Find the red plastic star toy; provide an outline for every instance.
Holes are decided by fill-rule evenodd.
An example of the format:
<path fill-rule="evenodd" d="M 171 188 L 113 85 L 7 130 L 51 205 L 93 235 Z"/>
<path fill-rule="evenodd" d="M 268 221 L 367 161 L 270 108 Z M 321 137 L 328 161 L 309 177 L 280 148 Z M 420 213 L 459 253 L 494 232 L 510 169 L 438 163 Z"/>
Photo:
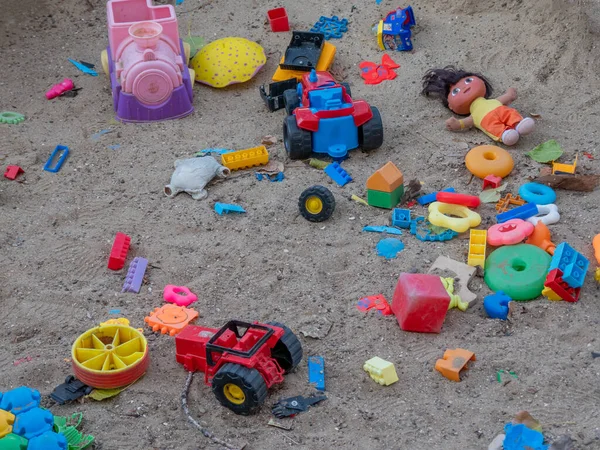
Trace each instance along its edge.
<path fill-rule="evenodd" d="M 368 61 L 360 62 L 359 67 L 361 70 L 361 77 L 365 80 L 365 84 L 378 84 L 385 80 L 391 80 L 397 77 L 397 75 L 394 70 L 400 67 L 400 65 L 394 62 L 388 54 L 384 54 L 382 58 L 382 63 L 378 65 L 378 64 Z"/>

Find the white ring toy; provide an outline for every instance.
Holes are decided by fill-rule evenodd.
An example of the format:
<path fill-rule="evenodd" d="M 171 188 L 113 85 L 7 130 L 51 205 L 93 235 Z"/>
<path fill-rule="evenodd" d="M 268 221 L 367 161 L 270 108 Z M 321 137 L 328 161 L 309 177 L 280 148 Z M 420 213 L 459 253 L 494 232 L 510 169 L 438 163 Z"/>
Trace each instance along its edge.
<path fill-rule="evenodd" d="M 537 205 L 538 211 L 538 215 L 528 218 L 527 221 L 531 223 L 535 226 L 540 221 L 545 225 L 550 225 L 558 222 L 560 218 L 557 205 L 553 204 L 548 204 L 546 205 Z"/>

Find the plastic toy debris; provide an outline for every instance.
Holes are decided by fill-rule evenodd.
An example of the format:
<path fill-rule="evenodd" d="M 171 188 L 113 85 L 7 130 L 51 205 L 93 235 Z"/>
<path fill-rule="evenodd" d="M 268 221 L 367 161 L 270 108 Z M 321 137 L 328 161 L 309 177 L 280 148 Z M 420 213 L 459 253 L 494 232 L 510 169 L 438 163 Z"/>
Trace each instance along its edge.
<path fill-rule="evenodd" d="M 461 299 L 464 309 L 462 309 L 460 302 L 457 306 L 463 311 L 474 304 L 477 299 L 477 295 L 468 289 L 468 285 L 475 275 L 476 271 L 476 268 L 454 260 L 444 256 L 439 256 L 428 270 L 428 274 L 435 274 L 437 270 L 439 274 L 443 274 L 446 272 L 455 273 L 454 279 L 458 280 L 460 287 L 459 291 L 457 295 Z"/>
<path fill-rule="evenodd" d="M 319 33 L 301 32 L 294 31 L 292 37 L 291 41 L 280 61 L 280 63 L 275 73 L 272 77 L 273 81 L 283 81 L 294 77 L 297 81 L 301 81 L 304 74 L 314 68 L 318 71 L 328 71 L 333 62 L 336 51 L 336 47 L 328 42 L 325 42 L 323 34 Z"/>
<path fill-rule="evenodd" d="M 478 226 L 481 222 L 481 216 L 477 213 L 464 206 L 438 202 L 437 201 L 430 204 L 428 208 L 429 212 L 428 220 L 435 225 L 450 229 L 459 233 L 467 231 L 470 228 Z"/>
<path fill-rule="evenodd" d="M 483 180 L 483 185 L 482 189 L 484 190 L 488 188 L 497 188 L 501 185 L 502 179 L 503 178 L 493 175 L 487 175 Z"/>
<path fill-rule="evenodd" d="M 50 411 L 37 407 L 35 407 L 26 412 L 22 412 L 16 416 L 13 426 L 13 433 L 30 440 L 52 430 L 53 424 L 53 416 Z"/>
<path fill-rule="evenodd" d="M 359 300 L 357 304 L 357 309 L 362 312 L 367 312 L 371 309 L 377 309 L 378 313 L 385 316 L 393 314 L 391 307 L 383 295 L 379 294 L 380 295 L 370 296 L 364 297 Z"/>
<path fill-rule="evenodd" d="M 396 228 L 387 226 L 365 226 L 362 231 L 367 232 L 371 232 L 384 233 L 396 235 L 402 235 L 402 231 Z"/>
<path fill-rule="evenodd" d="M 228 204 L 217 202 L 216 202 L 214 206 L 214 210 L 220 215 L 234 213 L 246 213 L 245 209 L 242 207 L 238 205 L 234 204 Z"/>
<path fill-rule="evenodd" d="M 238 151 L 225 153 L 221 155 L 221 161 L 222 165 L 233 171 L 267 164 L 269 160 L 269 155 L 265 145 L 259 146 Z"/>
<path fill-rule="evenodd" d="M 444 191 L 436 193 L 436 201 L 444 203 L 451 204 L 461 205 L 470 208 L 477 208 L 481 202 L 479 197 L 465 194 L 461 194 L 453 192 L 442 192 Z"/>
<path fill-rule="evenodd" d="M 267 16 L 272 32 L 285 32 L 290 30 L 289 22 L 287 13 L 285 8 L 279 7 L 267 11 Z"/>
<path fill-rule="evenodd" d="M 363 368 L 375 382 L 381 385 L 389 386 L 399 380 L 394 364 L 379 357 L 373 357 L 364 363 Z"/>
<path fill-rule="evenodd" d="M 160 307 L 155 308 L 144 320 L 152 329 L 155 333 L 159 331 L 163 334 L 169 333 L 169 335 L 174 336 L 180 332 L 193 321 L 199 317 L 199 313 L 193 309 L 179 306 L 169 303 L 168 303 Z"/>
<path fill-rule="evenodd" d="M 556 223 L 560 220 L 560 215 L 558 211 L 558 207 L 554 204 L 537 204 L 538 214 L 525 220 L 533 225 L 537 225 L 540 221 L 546 225 L 550 225 Z"/>
<path fill-rule="evenodd" d="M 519 379 L 514 371 L 500 370 L 499 369 L 496 373 L 496 379 L 498 383 L 502 383 L 502 374 L 506 374 L 510 375 L 513 379 Z"/>
<path fill-rule="evenodd" d="M 72 365 L 75 377 L 83 383 L 94 388 L 105 389 L 111 389 L 126 386 L 137 380 L 145 373 L 149 363 L 149 355 L 146 339 L 142 332 L 129 326 L 117 324 L 111 324 L 90 329 L 78 337 L 73 344 L 71 353 Z"/>
<path fill-rule="evenodd" d="M 40 405 L 41 397 L 39 391 L 23 386 L 22 386 L 1 394 L 0 392 L 0 410 L 4 410 L 10 412 L 15 416 L 28 411 Z"/>
<path fill-rule="evenodd" d="M 17 124 L 22 122 L 25 120 L 25 116 L 21 114 L 16 112 L 7 111 L 3 111 L 1 112 L 0 113 L 0 123 L 11 124 Z"/>
<path fill-rule="evenodd" d="M 509 303 L 513 300 L 502 291 L 497 291 L 496 293 L 488 295 L 484 298 L 483 306 L 488 316 L 493 319 L 507 320 L 509 312 Z"/>
<path fill-rule="evenodd" d="M 325 391 L 325 381 L 324 358 L 321 356 L 310 356 L 308 359 L 308 372 L 309 384 L 314 385 L 317 390 L 321 391 Z"/>
<path fill-rule="evenodd" d="M 553 162 L 552 171 L 552 175 L 559 174 L 574 174 L 576 170 L 578 155 L 576 155 L 575 159 L 573 163 L 574 164 L 565 164 Z"/>
<path fill-rule="evenodd" d="M 519 301 L 532 300 L 540 295 L 544 285 L 551 258 L 546 252 L 535 246 L 526 244 L 513 245 L 501 247 L 492 252 L 486 261 L 485 268 L 484 280 L 490 289 L 496 292 L 501 290 L 514 300 Z"/>
<path fill-rule="evenodd" d="M 380 83 L 385 80 L 392 80 L 396 78 L 397 74 L 394 69 L 400 68 L 400 65 L 393 61 L 389 55 L 385 54 L 384 53 L 381 64 L 377 64 L 369 61 L 364 61 L 359 64 L 360 74 L 366 85 L 375 85 Z"/>
<path fill-rule="evenodd" d="M 514 205 L 521 206 L 526 204 L 526 202 L 518 196 L 513 197 L 511 193 L 507 193 L 505 197 L 500 200 L 496 205 L 495 208 L 498 213 L 502 213 L 508 210 L 510 205 Z"/>
<path fill-rule="evenodd" d="M 392 216 L 391 221 L 393 226 L 403 228 L 410 228 L 411 220 L 411 211 L 408 209 L 402 209 L 394 208 L 392 211 Z"/>
<path fill-rule="evenodd" d="M 280 182 L 284 180 L 285 176 L 283 172 L 280 172 L 274 175 L 265 174 L 263 173 L 255 172 L 255 176 L 258 181 L 267 180 L 271 182 Z"/>
<path fill-rule="evenodd" d="M 548 270 L 560 269 L 564 281 L 570 286 L 574 288 L 579 288 L 583 285 L 589 264 L 589 260 L 580 253 L 578 252 L 567 243 L 563 242 L 557 246 Z"/>
<path fill-rule="evenodd" d="M 108 262 L 108 268 L 111 270 L 119 270 L 123 268 L 125 264 L 125 262 L 130 245 L 131 241 L 131 237 L 121 232 L 117 232 L 113 244 L 110 254 Z"/>
<path fill-rule="evenodd" d="M 232 149 L 210 148 L 206 148 L 195 153 L 193 157 L 202 157 L 213 154 L 220 156 L 225 153 L 233 152 L 236 151 Z"/>
<path fill-rule="evenodd" d="M 279 418 L 291 417 L 308 410 L 310 406 L 312 406 L 328 398 L 324 395 L 312 395 L 314 396 L 307 397 L 299 396 L 282 399 L 275 403 L 272 409 L 272 414 Z"/>
<path fill-rule="evenodd" d="M 144 279 L 145 274 L 148 264 L 148 260 L 144 258 L 140 257 L 135 257 L 130 264 L 125 280 L 123 287 L 121 292 L 139 293 L 142 284 Z"/>
<path fill-rule="evenodd" d="M 377 36 L 377 41 L 379 48 L 383 50 L 402 51 L 411 51 L 413 47 L 411 39 L 411 29 L 416 23 L 412 7 L 408 6 L 407 8 L 399 8 L 387 14 L 384 20 L 379 21 L 378 25 L 374 29 Z"/>
<path fill-rule="evenodd" d="M 472 148 L 467 154 L 465 158 L 465 163 L 467 168 L 471 173 L 479 178 L 483 179 L 489 175 L 494 175 L 503 178 L 510 174 L 514 166 L 514 162 L 512 157 L 509 152 L 495 145 L 482 145 Z"/>
<path fill-rule="evenodd" d="M 548 445 L 543 445 L 544 437 L 542 433 L 538 431 L 529 428 L 523 424 L 515 424 L 509 423 L 505 425 L 504 430 L 506 434 L 503 444 L 503 450 L 544 450 L 548 449 Z"/>
<path fill-rule="evenodd" d="M 404 195 L 403 174 L 392 162 L 388 162 L 381 168 L 376 171 L 368 178 L 366 183 L 367 193 L 367 200 L 369 205 L 382 208 L 392 209 L 398 204 Z"/>
<path fill-rule="evenodd" d="M 48 100 L 55 98 L 64 94 L 68 91 L 74 90 L 74 84 L 72 80 L 66 77 L 63 81 L 54 85 L 47 91 L 45 95 Z"/>
<path fill-rule="evenodd" d="M 343 33 L 347 32 L 348 28 L 348 20 L 344 18 L 345 19 L 340 19 L 336 16 L 329 18 L 322 15 L 319 20 L 310 30 L 310 32 L 317 33 L 322 33 L 327 41 L 332 38 L 338 39 L 342 37 Z"/>
<path fill-rule="evenodd" d="M 325 167 L 324 172 L 334 181 L 340 186 L 343 186 L 347 184 L 352 181 L 352 177 L 342 168 L 338 162 L 334 162 Z"/>
<path fill-rule="evenodd" d="M 534 203 L 538 205 L 546 205 L 554 203 L 556 199 L 556 195 L 555 191 L 551 188 L 542 184 L 538 183 L 530 182 L 532 183 L 526 183 L 519 188 L 519 196 L 524 200 L 529 203 Z"/>
<path fill-rule="evenodd" d="M 16 165 L 8 165 L 4 173 L 4 177 L 10 180 L 14 180 L 18 177 L 17 176 L 25 172 L 24 171 L 24 170 L 20 167 Z"/>
<path fill-rule="evenodd" d="M 470 234 L 468 260 L 467 264 L 470 266 L 480 266 L 483 268 L 485 264 L 486 253 L 487 237 L 487 230 L 479 230 L 471 229 Z"/>
<path fill-rule="evenodd" d="M 321 222 L 330 218 L 335 209 L 335 199 L 332 193 L 326 188 L 319 185 L 315 185 L 304 190 L 300 195 L 298 203 L 300 214 L 307 220 L 314 222 Z"/>
<path fill-rule="evenodd" d="M 463 302 L 459 295 L 454 294 L 454 279 L 450 277 L 448 278 L 440 277 L 443 285 L 451 299 L 450 303 L 447 308 L 450 309 L 456 308 L 463 312 L 467 310 L 470 304 Z"/>
<path fill-rule="evenodd" d="M 432 192 L 434 193 L 424 195 L 416 199 L 418 203 L 422 206 L 424 206 L 436 201 L 437 194 L 438 192 Z M 440 191 L 439 192 L 455 192 L 455 188 L 449 187 L 451 188 L 446 188 Z"/>
<path fill-rule="evenodd" d="M 176 304 L 174 305 L 186 307 L 197 301 L 197 296 L 189 290 L 191 289 L 184 286 L 166 285 L 163 292 L 163 297 L 166 302 Z"/>
<path fill-rule="evenodd" d="M 260 95 L 271 112 L 284 108 L 284 102 L 283 95 L 286 90 L 295 89 L 297 85 L 297 81 L 295 77 L 287 80 L 276 82 L 269 84 L 269 92 L 266 92 L 265 85 L 261 85 L 259 88 Z"/>
<path fill-rule="evenodd" d="M 66 450 L 70 447 L 64 435 L 56 433 L 52 431 L 47 431 L 37 436 L 32 438 L 28 441 L 27 450 Z"/>
<path fill-rule="evenodd" d="M 461 378 L 460 374 L 463 369 L 468 369 L 467 364 L 468 366 L 469 361 L 475 361 L 476 359 L 474 352 L 459 348 L 451 349 L 446 350 L 443 356 L 443 359 L 438 359 L 435 364 L 435 369 L 439 371 L 446 378 L 453 381 L 460 382 Z"/>
<path fill-rule="evenodd" d="M 54 173 L 57 173 L 61 168 L 69 153 L 69 147 L 61 145 L 57 145 L 51 154 L 49 158 L 45 164 L 43 170 Z"/>
<path fill-rule="evenodd" d="M 85 384 L 70 374 L 65 380 L 65 382 L 57 386 L 53 391 L 50 396 L 55 402 L 61 405 L 74 401 L 91 393 L 94 388 Z"/>
<path fill-rule="evenodd" d="M 449 229 L 433 225 L 423 217 L 417 217 L 412 219 L 410 225 L 410 233 L 415 236 L 419 240 L 425 242 L 440 242 L 450 240 L 457 236 L 459 233 Z M 425 234 L 419 234 L 419 231 L 423 231 Z"/>
<path fill-rule="evenodd" d="M 379 241 L 376 246 L 377 254 L 387 259 L 392 259 L 396 258 L 398 253 L 403 250 L 405 246 L 399 239 L 393 238 L 387 238 Z"/>
<path fill-rule="evenodd" d="M 54 430 L 58 433 L 65 436 L 68 443 L 68 450 L 83 450 L 93 444 L 95 439 L 93 435 L 84 435 L 77 429 L 81 424 L 83 417 L 83 413 L 75 413 L 68 417 L 54 416 Z"/>
<path fill-rule="evenodd" d="M 208 196 L 205 186 L 216 176 L 221 178 L 225 178 L 231 174 L 230 169 L 221 165 L 212 156 L 199 157 L 180 160 L 176 160 L 174 164 L 175 170 L 172 175 L 169 184 L 164 187 L 164 192 L 168 197 L 172 198 L 181 192 L 185 192 L 192 196 L 193 200 L 201 200 Z"/>
<path fill-rule="evenodd" d="M 498 223 L 503 223 L 508 221 L 512 219 L 522 219 L 524 220 L 537 215 L 539 212 L 538 205 L 531 203 L 526 203 L 526 204 L 505 212 L 496 215 L 496 219 Z"/>
<path fill-rule="evenodd" d="M 512 219 L 502 223 L 496 224 L 489 228 L 487 235 L 487 242 L 492 246 L 513 245 L 523 242 L 527 237 L 533 233 L 534 229 L 534 225 L 527 221 L 520 219 Z"/>
<path fill-rule="evenodd" d="M 398 280 L 394 293 L 392 305 L 392 309 L 402 330 L 407 331 L 435 333 L 440 333 L 451 300 L 439 276 L 422 274 L 401 273 Z"/>
<path fill-rule="evenodd" d="M 565 301 L 570 302 L 577 302 L 580 295 L 580 288 L 574 288 L 567 283 L 563 278 L 563 272 L 557 268 L 549 271 L 548 275 L 545 281 L 544 286 L 552 291 L 552 293 L 547 292 L 548 298 L 551 300 L 556 299 L 556 296 Z"/>
<path fill-rule="evenodd" d="M 72 59 L 68 59 L 68 61 L 72 63 L 75 67 L 84 73 L 88 74 L 92 76 L 98 76 L 98 73 L 94 70 L 86 65 L 78 61 L 76 61 Z"/>

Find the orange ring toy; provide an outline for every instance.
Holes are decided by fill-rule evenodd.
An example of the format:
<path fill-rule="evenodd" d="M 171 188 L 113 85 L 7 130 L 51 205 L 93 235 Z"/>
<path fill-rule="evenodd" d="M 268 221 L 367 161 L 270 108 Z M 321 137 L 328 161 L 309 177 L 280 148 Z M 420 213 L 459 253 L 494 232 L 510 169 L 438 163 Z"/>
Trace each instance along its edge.
<path fill-rule="evenodd" d="M 513 160 L 510 154 L 505 150 L 497 146 L 491 145 L 484 145 L 475 147 L 468 152 L 465 158 L 465 163 L 468 170 L 474 175 L 482 179 L 489 175 L 494 175 L 503 178 L 510 174 L 514 166 Z"/>

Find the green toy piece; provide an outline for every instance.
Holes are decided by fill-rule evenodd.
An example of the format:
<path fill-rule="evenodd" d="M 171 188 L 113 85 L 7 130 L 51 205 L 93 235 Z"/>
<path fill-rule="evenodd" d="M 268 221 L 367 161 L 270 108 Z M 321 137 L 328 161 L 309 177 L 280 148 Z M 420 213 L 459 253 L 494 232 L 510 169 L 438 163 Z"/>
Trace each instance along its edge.
<path fill-rule="evenodd" d="M 28 440 L 25 438 L 17 435 L 13 433 L 9 433 L 0 440 L 0 450 L 26 450 L 28 445 Z"/>
<path fill-rule="evenodd" d="M 68 417 L 64 417 L 54 416 L 54 431 L 64 435 L 68 443 L 68 450 L 82 450 L 92 445 L 95 439 L 92 435 L 84 435 L 77 430 L 82 421 L 83 417 L 83 413 L 75 413 Z"/>
<path fill-rule="evenodd" d="M 15 112 L 6 111 L 2 111 L 1 113 L 0 111 L 0 123 L 13 124 L 17 124 L 24 121 L 25 120 L 25 116 L 19 113 Z"/>
<path fill-rule="evenodd" d="M 495 292 L 501 290 L 513 300 L 521 301 L 532 300 L 539 296 L 544 288 L 544 284 L 551 261 L 551 256 L 539 247 L 527 244 L 519 244 L 500 247 L 489 255 L 486 261 L 484 279 L 489 288 Z"/>
<path fill-rule="evenodd" d="M 387 192 L 379 191 L 371 189 L 367 189 L 367 200 L 369 205 L 371 206 L 389 209 L 393 209 L 400 201 L 404 194 L 404 186 L 402 185 L 395 190 L 391 192 Z"/>

